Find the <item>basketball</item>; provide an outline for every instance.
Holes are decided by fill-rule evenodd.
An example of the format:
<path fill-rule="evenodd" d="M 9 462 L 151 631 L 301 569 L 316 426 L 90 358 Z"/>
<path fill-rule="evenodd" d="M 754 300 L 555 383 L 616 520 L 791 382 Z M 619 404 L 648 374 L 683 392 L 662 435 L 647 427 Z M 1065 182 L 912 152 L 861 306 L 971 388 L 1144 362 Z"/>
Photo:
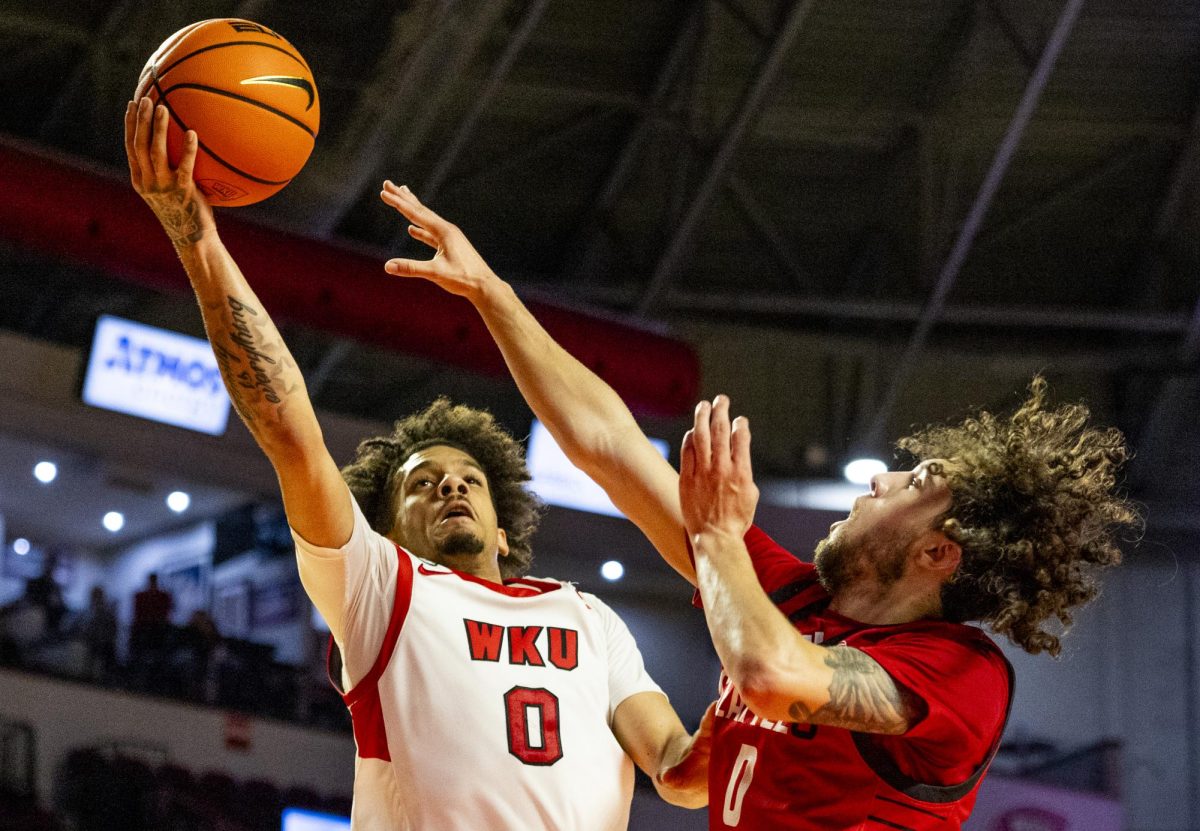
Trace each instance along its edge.
<path fill-rule="evenodd" d="M 210 19 L 189 25 L 169 37 L 150 57 L 140 75 L 135 100 L 145 96 L 169 109 L 168 158 L 173 167 L 180 161 L 186 130 L 196 130 L 199 143 L 193 178 L 212 205 L 230 207 L 257 203 L 280 190 L 299 173 L 311 153 L 319 127 L 319 101 L 312 73 L 302 56 L 288 41 L 267 27 L 244 19 Z"/>

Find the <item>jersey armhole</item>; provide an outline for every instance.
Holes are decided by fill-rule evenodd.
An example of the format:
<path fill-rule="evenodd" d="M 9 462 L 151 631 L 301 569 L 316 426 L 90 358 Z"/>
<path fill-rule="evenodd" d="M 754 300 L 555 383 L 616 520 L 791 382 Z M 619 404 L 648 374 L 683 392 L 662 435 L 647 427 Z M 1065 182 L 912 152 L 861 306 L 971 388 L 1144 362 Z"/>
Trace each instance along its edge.
<path fill-rule="evenodd" d="M 404 550 L 396 546 L 398 561 L 395 596 L 392 610 L 379 653 L 370 670 L 348 691 L 343 690 L 341 681 L 342 657 L 334 639 L 330 637 L 327 659 L 327 669 L 331 683 L 349 707 L 373 690 L 393 654 L 411 604 L 414 576 L 412 560 Z"/>

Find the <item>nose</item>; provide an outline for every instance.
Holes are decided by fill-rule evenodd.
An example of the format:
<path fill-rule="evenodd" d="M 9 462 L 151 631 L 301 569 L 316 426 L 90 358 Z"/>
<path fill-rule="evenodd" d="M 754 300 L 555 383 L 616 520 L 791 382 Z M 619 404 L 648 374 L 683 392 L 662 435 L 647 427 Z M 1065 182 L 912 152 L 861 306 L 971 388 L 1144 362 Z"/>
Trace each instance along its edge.
<path fill-rule="evenodd" d="M 460 476 L 453 474 L 447 474 L 442 480 L 439 487 L 439 493 L 443 496 L 448 497 L 455 494 L 464 495 L 468 494 L 468 487 L 464 479 Z"/>
<path fill-rule="evenodd" d="M 870 492 L 873 497 L 881 496 L 886 490 L 883 480 L 883 474 L 876 474 L 871 477 L 870 482 Z"/>

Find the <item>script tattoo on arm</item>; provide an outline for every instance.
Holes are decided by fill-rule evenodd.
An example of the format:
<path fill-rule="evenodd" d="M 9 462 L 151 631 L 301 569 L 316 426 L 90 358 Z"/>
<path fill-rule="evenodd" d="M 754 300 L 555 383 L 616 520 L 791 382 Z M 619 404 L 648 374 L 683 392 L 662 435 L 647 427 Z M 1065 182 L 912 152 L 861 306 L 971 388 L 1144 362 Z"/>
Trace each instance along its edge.
<path fill-rule="evenodd" d="M 214 352 L 230 393 L 231 400 L 238 413 L 249 426 L 264 420 L 280 420 L 288 392 L 284 375 L 292 363 L 281 343 L 267 343 L 269 321 L 250 305 L 232 296 L 227 296 L 225 305 L 228 315 L 226 329 L 220 338 L 214 336 L 212 340 Z"/>
<path fill-rule="evenodd" d="M 200 208 L 191 192 L 174 191 L 162 194 L 145 196 L 174 246 L 184 248 L 192 246 L 202 237 L 205 230 L 201 222 Z"/>
<path fill-rule="evenodd" d="M 861 651 L 844 645 L 830 648 L 824 662 L 833 670 L 833 676 L 828 689 L 830 701 L 813 711 L 804 702 L 796 701 L 789 709 L 789 714 L 795 721 L 839 727 L 855 731 L 899 735 L 907 730 L 914 716 L 914 708 L 910 699 L 879 664 Z"/>

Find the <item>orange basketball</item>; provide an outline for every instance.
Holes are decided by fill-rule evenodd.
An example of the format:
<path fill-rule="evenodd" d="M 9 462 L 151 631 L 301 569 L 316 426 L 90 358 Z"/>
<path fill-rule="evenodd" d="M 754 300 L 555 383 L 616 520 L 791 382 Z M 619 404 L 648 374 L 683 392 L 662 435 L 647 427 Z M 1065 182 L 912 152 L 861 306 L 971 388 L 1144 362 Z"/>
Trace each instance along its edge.
<path fill-rule="evenodd" d="M 263 25 L 240 19 L 213 19 L 194 23 L 173 34 L 151 55 L 140 76 L 135 100 L 145 96 L 169 109 L 168 156 L 172 166 L 179 163 L 186 129 L 195 130 L 200 140 L 193 178 L 213 205 L 233 207 L 251 204 L 273 195 L 299 173 L 311 153 L 319 125 L 319 102 L 312 73 L 304 59 L 288 41 Z"/>

